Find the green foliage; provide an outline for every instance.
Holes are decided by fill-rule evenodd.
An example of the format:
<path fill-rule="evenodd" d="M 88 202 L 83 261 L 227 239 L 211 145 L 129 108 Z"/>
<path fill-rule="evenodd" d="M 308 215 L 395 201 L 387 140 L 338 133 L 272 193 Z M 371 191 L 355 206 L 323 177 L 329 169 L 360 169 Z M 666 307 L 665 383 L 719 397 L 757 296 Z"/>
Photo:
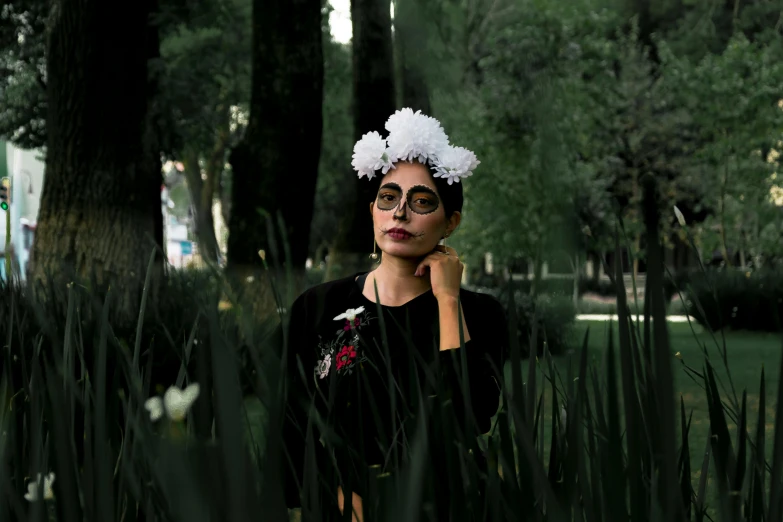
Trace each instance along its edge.
<path fill-rule="evenodd" d="M 723 329 L 777 332 L 783 331 L 783 275 L 773 270 L 749 271 L 725 269 L 692 275 L 688 284 L 684 287 L 687 298 L 686 304 L 690 315 L 694 316 L 698 321 L 714 331 Z"/>
<path fill-rule="evenodd" d="M 551 354 L 560 355 L 566 353 L 573 347 L 576 316 L 576 309 L 571 295 L 573 282 L 567 281 L 546 280 L 539 296 L 531 296 L 528 281 L 521 281 L 499 288 L 478 288 L 477 290 L 494 295 L 505 308 L 506 317 L 517 317 L 516 334 L 520 345 L 525 353 L 529 352 L 532 345 L 534 325 L 537 333 L 535 353 L 544 354 L 545 347 Z M 510 308 L 511 304 L 509 293 L 513 287 L 513 314 Z"/>
<path fill-rule="evenodd" d="M 252 4 L 249 0 L 212 0 L 193 4 L 186 13 L 164 5 L 158 21 L 161 34 L 161 58 L 163 69 L 161 77 L 161 105 L 167 111 L 172 127 L 166 130 L 174 134 L 170 141 L 179 145 L 174 157 L 183 159 L 183 149 L 193 150 L 199 155 L 209 157 L 224 128 L 232 135 L 222 147 L 224 156 L 232 144 L 236 142 L 242 132 L 250 97 L 250 52 L 251 32 L 250 19 Z"/>
<path fill-rule="evenodd" d="M 31 149 L 45 145 L 46 139 L 45 119 L 46 115 L 46 100 L 45 25 L 49 4 L 44 0 L 4 1 L 0 9 L 0 138 L 9 141 L 22 148 Z"/>
<path fill-rule="evenodd" d="M 715 183 L 703 183 L 705 194 L 704 206 L 711 210 L 709 217 L 694 231 L 705 254 L 720 248 L 726 251 L 740 251 L 757 265 L 764 262 L 765 253 L 760 231 L 771 223 L 780 223 L 780 213 L 769 195 L 778 161 L 770 152 L 779 145 L 783 130 L 783 110 L 780 106 L 779 86 L 783 80 L 783 67 L 780 60 L 783 47 L 752 42 L 739 34 L 730 41 L 721 55 L 708 54 L 695 65 L 683 59 L 674 58 L 666 46 L 662 46 L 669 82 L 678 94 L 678 102 L 687 108 L 689 119 L 688 124 L 697 136 L 697 144 L 685 167 L 687 175 L 700 180 L 713 179 Z M 771 257 L 777 254 L 773 246 Z"/>
<path fill-rule="evenodd" d="M 475 264 L 486 250 L 492 252 L 499 265 L 521 256 L 537 262 L 556 250 L 571 256 L 574 251 L 612 249 L 616 216 L 621 218 L 634 255 L 645 257 L 639 202 L 641 191 L 639 181 L 647 173 L 659 180 L 661 210 L 677 205 L 698 226 L 700 245 L 709 256 L 725 242 L 728 256 L 738 255 L 756 266 L 779 257 L 776 239 L 781 217 L 768 194 L 774 181 L 783 112 L 775 108 L 779 98 L 781 45 L 771 13 L 780 13 L 778 2 L 726 5 L 699 1 L 644 4 L 582 2 L 487 5 L 484 17 L 466 5 L 436 2 L 437 32 L 434 85 L 436 112 L 458 140 L 474 149 L 482 161 L 479 172 L 466 187 L 465 220 L 456 241 Z M 667 246 L 679 241 L 673 217 L 659 225 Z"/>

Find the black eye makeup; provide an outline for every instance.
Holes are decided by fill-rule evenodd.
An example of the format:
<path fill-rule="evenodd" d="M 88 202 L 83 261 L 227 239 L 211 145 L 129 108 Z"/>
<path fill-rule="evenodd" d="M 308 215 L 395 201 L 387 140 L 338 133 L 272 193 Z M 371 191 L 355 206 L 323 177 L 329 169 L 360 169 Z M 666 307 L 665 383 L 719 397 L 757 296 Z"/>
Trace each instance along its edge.
<path fill-rule="evenodd" d="M 430 214 L 438 209 L 440 201 L 438 197 L 432 189 L 423 185 L 414 186 L 409 189 L 403 201 L 402 194 L 403 192 L 400 186 L 394 183 L 389 183 L 379 188 L 376 206 L 379 210 L 388 211 L 397 211 L 404 200 L 412 212 L 422 215 Z"/>

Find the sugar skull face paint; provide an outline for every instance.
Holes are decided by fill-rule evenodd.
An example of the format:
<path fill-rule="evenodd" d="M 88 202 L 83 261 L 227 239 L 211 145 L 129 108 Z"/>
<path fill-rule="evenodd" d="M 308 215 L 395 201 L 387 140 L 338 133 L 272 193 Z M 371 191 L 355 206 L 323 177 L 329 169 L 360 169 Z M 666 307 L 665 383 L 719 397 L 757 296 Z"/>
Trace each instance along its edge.
<path fill-rule="evenodd" d="M 420 185 L 416 185 L 409 188 L 407 193 L 403 199 L 402 194 L 402 188 L 394 182 L 384 184 L 379 190 L 376 204 L 378 209 L 384 211 L 404 212 L 406 207 L 412 212 L 421 215 L 426 215 L 434 212 L 440 207 L 440 200 L 433 190 L 426 186 Z"/>
<path fill-rule="evenodd" d="M 378 247 L 387 258 L 419 259 L 431 253 L 441 239 L 452 232 L 459 225 L 460 213 L 456 212 L 448 219 L 445 214 L 445 206 L 438 193 L 438 189 L 428 168 L 417 162 L 400 162 L 382 178 L 380 186 L 375 197 L 370 205 L 372 216 L 375 239 Z"/>

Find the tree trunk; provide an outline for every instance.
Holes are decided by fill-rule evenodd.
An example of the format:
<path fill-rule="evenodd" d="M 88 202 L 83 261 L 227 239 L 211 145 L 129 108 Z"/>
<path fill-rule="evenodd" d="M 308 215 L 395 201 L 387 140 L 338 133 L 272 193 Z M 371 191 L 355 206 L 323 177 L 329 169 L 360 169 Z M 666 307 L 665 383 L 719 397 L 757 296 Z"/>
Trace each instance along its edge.
<path fill-rule="evenodd" d="M 401 101 L 402 107 L 411 107 L 414 111 L 419 110 L 430 116 L 432 112 L 428 88 L 424 73 L 429 62 L 427 54 L 427 26 L 423 21 L 422 12 L 418 0 L 395 0 L 395 17 L 394 21 L 395 33 L 394 42 L 400 80 Z"/>
<path fill-rule="evenodd" d="M 205 261 L 217 262 L 219 258 L 219 251 L 214 228 L 214 220 L 212 212 L 212 185 L 208 177 L 206 182 L 202 180 L 198 154 L 193 151 L 186 151 L 183 156 L 184 170 L 192 205 L 195 224 L 195 230 L 201 256 Z"/>
<path fill-rule="evenodd" d="M 47 99 L 48 103 L 46 171 L 30 270 L 31 281 L 45 285 L 50 276 L 58 291 L 75 278 L 91 279 L 100 288 L 111 287 L 113 296 L 113 318 L 117 325 L 132 323 L 137 313 L 149 257 L 153 249 L 162 248 L 161 176 L 158 134 L 152 124 L 156 82 L 150 79 L 147 61 L 158 56 L 158 30 L 148 21 L 157 8 L 157 0 L 111 3 L 94 0 L 62 0 L 53 5 L 49 23 L 50 32 L 47 66 Z M 161 256 L 155 267 L 156 276 L 162 273 Z"/>
<path fill-rule="evenodd" d="M 725 202 L 726 198 L 726 188 L 728 184 L 729 170 L 727 164 L 724 169 L 724 175 L 722 179 L 719 206 L 719 210 L 720 220 L 719 224 L 720 246 L 721 251 L 726 267 L 732 267 L 733 265 L 732 261 L 729 256 L 727 243 Z"/>
<path fill-rule="evenodd" d="M 220 126 L 216 131 L 215 141 L 211 150 L 204 159 L 204 176 L 202 180 L 202 170 L 200 164 L 200 155 L 198 151 L 191 149 L 186 149 L 183 154 L 183 162 L 194 212 L 197 239 L 202 258 L 213 263 L 219 263 L 222 257 L 216 236 L 213 209 L 213 204 L 219 189 L 221 179 L 225 164 L 225 159 L 229 136 L 229 112 L 219 105 L 216 112 L 224 112 L 224 118 Z"/>
<path fill-rule="evenodd" d="M 576 310 L 578 310 L 579 300 L 580 272 L 581 274 L 581 257 L 578 252 L 574 254 L 573 265 L 574 280 L 573 281 L 573 292 L 572 297 L 574 306 Z"/>
<path fill-rule="evenodd" d="M 364 134 L 371 131 L 385 132 L 385 123 L 395 110 L 395 102 L 390 7 L 390 0 L 351 0 L 354 106 L 354 136 L 357 141 Z M 373 230 L 369 207 L 375 195 L 366 179 L 358 180 L 354 171 L 346 168 L 346 210 L 334 248 L 330 253 L 329 268 L 326 278 L 330 279 L 364 270 L 372 266 L 368 257 L 373 247 Z M 346 165 L 350 161 L 346 155 Z"/>
<path fill-rule="evenodd" d="M 266 258 L 271 265 L 285 262 L 283 245 L 289 246 L 291 269 L 303 272 L 307 255 L 321 146 L 323 87 L 323 59 L 321 21 L 321 0 L 253 0 L 253 52 L 252 88 L 249 123 L 243 139 L 231 153 L 230 160 L 233 169 L 231 209 L 228 246 L 228 271 L 238 277 L 249 276 L 262 267 L 259 250 L 280 255 L 275 261 L 270 254 Z M 285 239 L 278 232 L 278 214 L 285 223 Z M 268 233 L 268 226 L 274 231 L 271 238 Z"/>

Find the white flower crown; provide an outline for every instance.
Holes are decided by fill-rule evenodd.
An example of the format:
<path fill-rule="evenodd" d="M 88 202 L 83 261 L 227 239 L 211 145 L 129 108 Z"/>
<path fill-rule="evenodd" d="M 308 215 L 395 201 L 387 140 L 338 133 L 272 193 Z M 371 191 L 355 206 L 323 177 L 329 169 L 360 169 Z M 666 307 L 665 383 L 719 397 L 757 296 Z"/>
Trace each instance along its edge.
<path fill-rule="evenodd" d="M 390 132 L 386 140 L 376 131 L 365 134 L 355 145 L 351 164 L 361 178 L 366 175 L 371 180 L 379 170 L 384 175 L 400 161 L 410 161 L 417 160 L 432 167 L 435 171 L 432 176 L 446 178 L 449 185 L 471 175 L 473 171 L 480 163 L 473 152 L 461 147 L 452 146 L 439 121 L 418 111 L 414 112 L 410 107 L 396 111 L 387 121 L 384 127 Z"/>

